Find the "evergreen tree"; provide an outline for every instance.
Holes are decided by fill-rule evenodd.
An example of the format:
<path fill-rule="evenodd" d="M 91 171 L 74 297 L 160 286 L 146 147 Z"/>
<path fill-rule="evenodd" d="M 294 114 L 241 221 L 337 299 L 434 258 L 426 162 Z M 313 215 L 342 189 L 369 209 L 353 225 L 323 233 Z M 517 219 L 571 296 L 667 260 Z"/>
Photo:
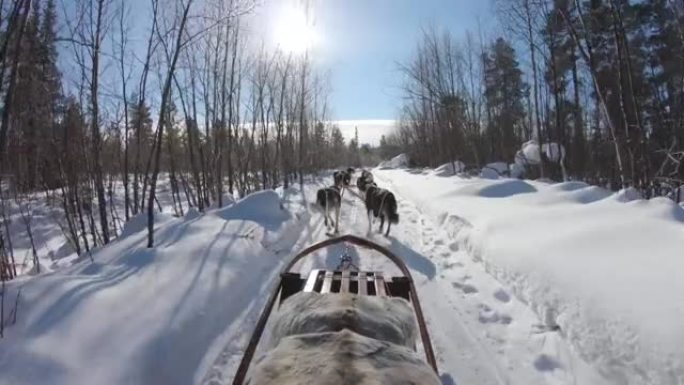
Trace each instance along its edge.
<path fill-rule="evenodd" d="M 515 52 L 511 44 L 502 38 L 498 38 L 491 46 L 484 58 L 485 84 L 484 94 L 491 117 L 488 122 L 487 133 L 492 146 L 489 160 L 512 159 L 515 154 L 515 150 L 523 137 L 525 112 L 523 103 L 528 86 L 522 81 L 522 72 L 519 67 Z"/>

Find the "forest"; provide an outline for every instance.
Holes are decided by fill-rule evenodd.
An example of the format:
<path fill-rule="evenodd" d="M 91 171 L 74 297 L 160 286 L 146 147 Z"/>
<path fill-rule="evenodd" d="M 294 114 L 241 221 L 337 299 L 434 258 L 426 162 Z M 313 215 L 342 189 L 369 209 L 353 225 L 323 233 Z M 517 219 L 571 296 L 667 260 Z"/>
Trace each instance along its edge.
<path fill-rule="evenodd" d="M 425 30 L 412 59 L 402 64 L 404 104 L 399 129 L 381 142 L 382 154 L 406 151 L 416 166 L 435 166 L 458 160 L 475 169 L 496 161 L 523 163 L 526 169 L 526 177 L 584 181 L 613 189 L 633 187 L 648 197 L 678 193 L 684 174 L 681 165 L 684 154 L 684 18 L 684 3 L 671 0 L 497 0 L 493 3 L 501 33 L 490 38 L 491 31 L 476 31 L 461 38 L 435 28 Z M 521 144 L 534 139 L 539 155 L 532 157 L 521 151 Z"/>

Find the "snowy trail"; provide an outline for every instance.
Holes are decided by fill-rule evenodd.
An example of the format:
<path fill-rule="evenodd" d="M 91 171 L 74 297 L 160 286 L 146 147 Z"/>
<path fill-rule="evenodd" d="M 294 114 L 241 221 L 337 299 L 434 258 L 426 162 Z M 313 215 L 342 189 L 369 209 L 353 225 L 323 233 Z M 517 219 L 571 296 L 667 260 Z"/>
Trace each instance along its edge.
<path fill-rule="evenodd" d="M 586 384 L 597 385 L 606 383 L 597 373 L 576 356 L 557 332 L 542 330 L 540 321 L 528 307 L 514 298 L 507 289 L 468 256 L 463 246 L 450 240 L 438 223 L 434 223 L 420 212 L 413 203 L 398 196 L 400 223 L 392 228 L 391 234 L 387 238 L 377 233 L 378 223 L 374 223 L 370 234 L 364 205 L 356 188 L 345 191 L 340 218 L 340 234 L 349 233 L 369 238 L 375 242 L 387 247 L 405 260 L 413 274 L 431 335 L 443 384 L 548 384 Z M 242 329 L 243 337 L 229 343 L 212 367 L 213 375 L 205 377 L 204 384 L 229 383 L 240 357 L 240 347 L 245 345 L 248 335 Z M 310 218 L 291 251 L 292 255 L 305 247 L 328 238 L 321 214 L 310 207 Z M 314 268 L 335 268 L 344 249 L 341 245 L 322 250 L 294 267 L 305 273 Z M 360 268 L 368 270 L 383 270 L 389 275 L 398 272 L 391 263 L 364 249 L 354 249 L 361 261 Z M 325 185 L 327 179 L 305 185 L 304 196 L 312 200 L 317 189 Z M 249 309 L 250 315 L 242 320 L 251 327 L 260 309 Z M 381 186 L 391 187 L 391 180 L 379 180 Z M 265 281 L 264 290 L 269 290 L 271 282 Z"/>

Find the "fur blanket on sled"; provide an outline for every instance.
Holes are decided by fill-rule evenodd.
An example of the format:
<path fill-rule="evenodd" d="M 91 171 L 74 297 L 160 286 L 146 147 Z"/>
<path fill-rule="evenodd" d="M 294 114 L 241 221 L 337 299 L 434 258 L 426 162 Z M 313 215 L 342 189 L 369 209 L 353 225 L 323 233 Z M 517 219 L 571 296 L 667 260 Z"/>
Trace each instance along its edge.
<path fill-rule="evenodd" d="M 421 355 L 413 350 L 417 332 L 412 310 L 404 299 L 344 294 L 299 293 L 284 301 L 271 327 L 271 340 L 266 351 L 252 364 L 246 382 L 252 385 L 276 385 L 346 384 L 370 385 L 393 384 L 405 385 L 414 384 L 439 385 L 440 381 Z"/>

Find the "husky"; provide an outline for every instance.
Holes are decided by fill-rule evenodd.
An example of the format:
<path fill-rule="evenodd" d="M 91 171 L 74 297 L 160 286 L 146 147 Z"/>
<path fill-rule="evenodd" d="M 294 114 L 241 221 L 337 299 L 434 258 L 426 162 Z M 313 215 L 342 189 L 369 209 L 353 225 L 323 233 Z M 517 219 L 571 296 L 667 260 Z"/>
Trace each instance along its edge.
<path fill-rule="evenodd" d="M 376 185 L 373 181 L 373 177 L 371 173 L 365 170 L 363 170 L 361 176 L 356 180 L 357 188 L 362 192 L 366 192 L 367 188 L 372 185 Z"/>
<path fill-rule="evenodd" d="M 392 223 L 397 224 L 399 221 L 399 216 L 397 212 L 397 204 L 396 199 L 393 193 L 385 189 L 380 188 L 373 184 L 367 186 L 365 198 L 365 205 L 367 210 L 369 223 L 368 233 L 371 233 L 371 212 L 375 218 L 380 217 L 381 223 L 380 222 L 379 232 L 382 233 L 385 220 L 386 218 L 388 222 L 387 230 L 384 236 L 389 236 L 390 229 Z"/>
<path fill-rule="evenodd" d="M 351 168 L 346 170 L 336 171 L 333 173 L 334 185 L 340 188 L 347 187 L 349 187 L 351 182 L 352 172 L 353 174 L 353 169 L 352 169 Z M 352 171 L 351 172 L 348 170 L 352 170 Z"/>
<path fill-rule="evenodd" d="M 324 210 L 325 226 L 329 229 L 334 225 L 334 232 L 336 235 L 339 231 L 338 227 L 341 204 L 341 196 L 340 189 L 337 185 L 329 187 L 322 188 L 317 191 L 316 203 Z M 334 209 L 335 219 L 330 218 L 330 214 Z"/>

